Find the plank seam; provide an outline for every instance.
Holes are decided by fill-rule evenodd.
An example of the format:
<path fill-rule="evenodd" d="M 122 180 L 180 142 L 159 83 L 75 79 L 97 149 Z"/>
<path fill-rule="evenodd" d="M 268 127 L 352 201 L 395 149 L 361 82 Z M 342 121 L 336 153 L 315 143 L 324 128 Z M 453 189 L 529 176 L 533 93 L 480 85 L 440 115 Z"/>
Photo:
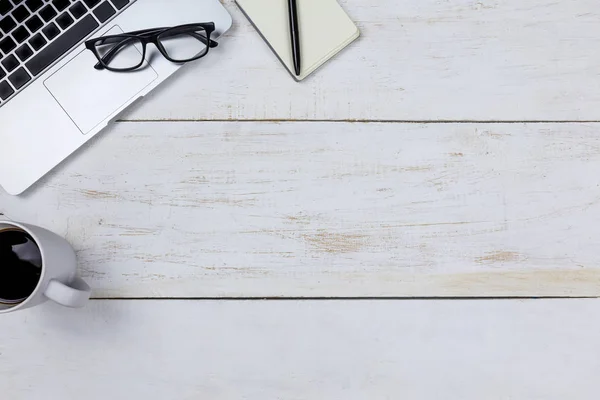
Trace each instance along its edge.
<path fill-rule="evenodd" d="M 553 300 L 600 299 L 598 296 L 575 296 L 571 297 L 559 296 L 513 296 L 491 297 L 482 297 L 477 297 L 95 297 L 90 300 L 95 301 L 122 301 L 126 300 L 139 301 L 487 301 L 510 300 Z"/>
<path fill-rule="evenodd" d="M 244 119 L 240 120 L 222 119 L 160 119 L 156 120 L 148 119 L 140 119 L 138 120 L 116 120 L 115 123 L 184 123 L 197 122 L 230 123 L 363 123 L 392 124 L 587 124 L 591 124 L 600 123 L 600 120 L 384 120 L 348 119 L 325 119 L 321 120 L 317 119 L 310 120 L 302 119 Z"/>

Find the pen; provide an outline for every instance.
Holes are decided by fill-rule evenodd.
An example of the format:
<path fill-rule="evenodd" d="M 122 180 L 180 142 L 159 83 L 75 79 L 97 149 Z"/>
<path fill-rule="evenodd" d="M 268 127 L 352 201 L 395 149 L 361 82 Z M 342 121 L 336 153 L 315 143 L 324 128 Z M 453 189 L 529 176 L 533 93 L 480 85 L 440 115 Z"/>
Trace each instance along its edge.
<path fill-rule="evenodd" d="M 299 76 L 301 71 L 301 62 L 300 39 L 297 7 L 296 0 L 289 0 L 289 14 L 291 37 L 291 43 L 292 47 L 293 59 L 295 71 L 296 76 Z"/>

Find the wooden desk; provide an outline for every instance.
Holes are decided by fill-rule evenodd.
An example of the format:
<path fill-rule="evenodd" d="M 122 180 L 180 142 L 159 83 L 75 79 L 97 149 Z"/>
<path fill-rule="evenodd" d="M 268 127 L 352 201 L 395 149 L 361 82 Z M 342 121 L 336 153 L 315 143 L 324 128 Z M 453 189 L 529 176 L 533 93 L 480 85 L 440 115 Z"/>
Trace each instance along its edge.
<path fill-rule="evenodd" d="M 401 393 L 410 398 L 594 398 L 600 364 L 596 359 L 599 300 L 526 300 L 405 301 L 398 298 L 503 297 L 599 297 L 600 183 L 597 172 L 600 166 L 600 15 L 593 0 L 445 1 L 423 0 L 340 1 L 362 30 L 362 38 L 301 85 L 293 82 L 231 0 L 225 0 L 235 25 L 212 55 L 192 65 L 132 109 L 123 118 L 19 198 L 0 193 L 0 211 L 15 219 L 41 225 L 67 237 L 78 251 L 82 275 L 95 289 L 95 299 L 88 309 L 73 312 L 50 305 L 0 319 L 0 392 L 11 398 L 113 398 L 249 399 L 392 398 Z M 234 301 L 243 298 L 270 298 L 266 301 Z M 300 298 L 335 298 L 347 300 L 304 300 Z"/>

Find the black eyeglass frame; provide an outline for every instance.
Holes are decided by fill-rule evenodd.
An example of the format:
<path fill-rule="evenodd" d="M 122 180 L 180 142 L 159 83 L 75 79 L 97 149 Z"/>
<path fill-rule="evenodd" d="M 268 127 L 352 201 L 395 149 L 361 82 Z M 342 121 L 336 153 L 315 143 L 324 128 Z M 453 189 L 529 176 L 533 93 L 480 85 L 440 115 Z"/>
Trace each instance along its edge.
<path fill-rule="evenodd" d="M 165 58 L 171 62 L 180 64 L 197 60 L 207 55 L 210 48 L 218 47 L 218 43 L 210 38 L 215 29 L 215 25 L 212 21 L 205 23 L 196 23 L 170 27 L 156 28 L 124 33 L 122 34 L 102 36 L 97 38 L 91 39 L 85 42 L 85 47 L 91 51 L 97 57 L 98 63 L 93 67 L 98 70 L 105 69 L 114 72 L 127 72 L 135 70 L 141 67 L 144 63 L 146 55 L 146 48 L 149 43 L 154 44 L 159 51 Z M 100 55 L 96 46 L 97 42 L 108 39 L 118 39 L 119 37 L 125 39 L 130 38 L 138 40 L 142 47 L 142 55 L 140 63 L 133 67 L 123 69 L 110 67 L 105 60 L 110 55 L 110 51 L 103 56 Z M 194 57 L 184 60 L 178 60 L 171 58 L 166 50 L 160 41 L 160 36 L 170 33 L 188 33 L 199 29 L 202 28 L 206 33 L 206 38 L 209 42 L 205 50 Z"/>

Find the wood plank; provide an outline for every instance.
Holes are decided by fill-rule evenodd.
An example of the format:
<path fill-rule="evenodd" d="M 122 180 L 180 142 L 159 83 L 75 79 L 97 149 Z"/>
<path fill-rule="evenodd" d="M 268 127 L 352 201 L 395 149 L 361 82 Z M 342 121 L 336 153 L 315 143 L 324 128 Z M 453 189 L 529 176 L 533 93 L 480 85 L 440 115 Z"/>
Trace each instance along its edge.
<path fill-rule="evenodd" d="M 66 236 L 78 251 L 82 272 L 95 288 L 97 297 L 120 297 L 409 296 L 600 296 L 600 258 L 596 241 L 600 234 L 600 188 L 596 172 L 600 167 L 600 124 L 392 124 L 370 123 L 212 123 L 120 123 L 22 197 L 0 196 L 1 209 L 11 218 L 41 225 Z"/>
<path fill-rule="evenodd" d="M 43 399 L 78 399 L 84 394 L 88 400 L 155 399 L 248 399 L 393 399 L 400 395 L 412 399 L 546 399 L 594 399 L 600 390 L 600 362 L 594 349 L 598 346 L 600 304 L 598 300 L 549 300 L 545 301 L 358 301 L 293 302 L 96 301 L 83 311 L 72 311 L 50 306 L 0 317 L 0 389 L 4 398 L 24 400 Z"/>
<path fill-rule="evenodd" d="M 362 38 L 302 85 L 293 81 L 231 0 L 224 0 L 225 5 L 234 17 L 234 27 L 210 56 L 191 66 L 123 118 L 130 119 L 199 119 L 404 120 L 529 120 L 600 120 L 600 98 L 600 54 L 592 49 L 600 48 L 600 14 L 595 0 L 516 0 L 496 1 L 381 0 L 376 2 L 343 0 L 339 1 L 361 28 Z"/>

